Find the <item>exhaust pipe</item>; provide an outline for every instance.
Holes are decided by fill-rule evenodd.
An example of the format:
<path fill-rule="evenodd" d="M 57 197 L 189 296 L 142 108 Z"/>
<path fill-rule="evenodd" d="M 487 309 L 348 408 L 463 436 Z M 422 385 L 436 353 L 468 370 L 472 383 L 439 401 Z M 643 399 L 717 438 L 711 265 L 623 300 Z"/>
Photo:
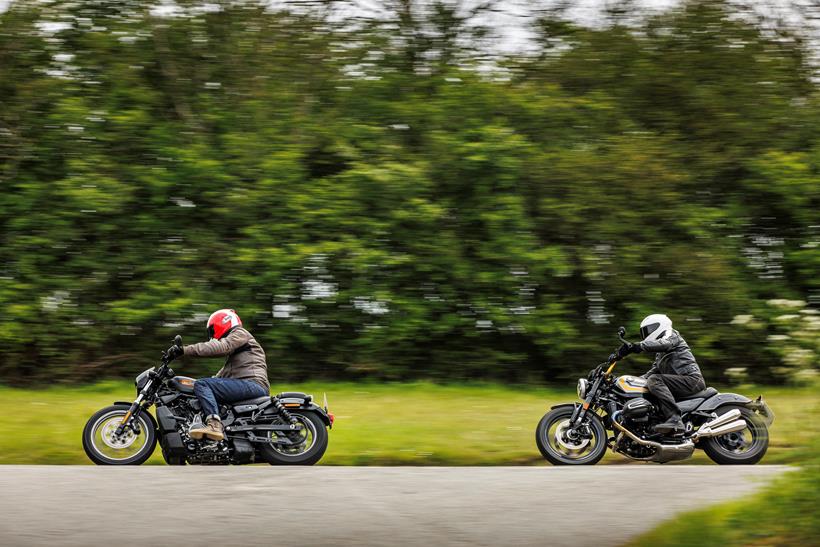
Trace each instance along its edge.
<path fill-rule="evenodd" d="M 728 412 L 706 423 L 701 426 L 700 430 L 707 428 L 713 429 L 718 427 L 722 425 L 733 421 L 741 417 L 740 409 L 733 409 Z"/>
<path fill-rule="evenodd" d="M 741 431 L 747 427 L 745 420 L 739 419 L 741 415 L 740 410 L 734 409 L 702 425 L 692 437 L 695 442 L 701 438 L 713 437 L 723 435 L 729 433 Z"/>
<path fill-rule="evenodd" d="M 745 420 L 735 420 L 737 421 L 722 425 L 716 428 L 706 428 L 703 425 L 691 438 L 696 442 L 700 439 L 724 435 L 730 433 L 742 431 L 748 427 Z"/>
<path fill-rule="evenodd" d="M 643 439 L 633 433 L 616 421 L 613 421 L 613 426 L 638 444 L 655 449 L 655 454 L 647 458 L 636 458 L 629 456 L 634 459 L 664 463 L 666 462 L 686 459 L 691 456 L 694 450 L 695 446 L 693 441 L 688 439 L 676 444 L 663 444 L 656 442 Z"/>

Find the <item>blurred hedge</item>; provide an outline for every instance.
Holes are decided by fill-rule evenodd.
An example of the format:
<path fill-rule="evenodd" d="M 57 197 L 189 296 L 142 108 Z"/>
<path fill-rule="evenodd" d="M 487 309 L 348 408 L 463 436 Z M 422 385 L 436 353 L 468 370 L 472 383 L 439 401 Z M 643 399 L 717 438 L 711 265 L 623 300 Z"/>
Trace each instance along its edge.
<path fill-rule="evenodd" d="M 327 15 L 320 1 L 312 10 L 265 9 L 254 2 L 187 3 L 161 15 L 142 2 L 16 2 L 0 18 L 0 382 L 84 381 L 99 375 L 128 376 L 151 361 L 178 331 L 189 341 L 204 337 L 203 320 L 213 308 L 235 307 L 268 351 L 272 377 L 501 378 L 513 381 L 560 381 L 603 359 L 614 345 L 613 329 L 660 310 L 673 318 L 713 380 L 738 367 L 755 381 L 781 381 L 817 367 L 820 204 L 820 102 L 806 46 L 798 33 L 749 15 L 735 4 L 698 0 L 661 15 L 635 17 L 614 10 L 600 26 L 589 29 L 551 12 L 532 20 L 535 50 L 526 55 L 499 55 L 477 14 L 451 3 L 386 2 L 382 16 L 341 20 Z M 188 364 L 193 375 L 214 369 L 213 363 Z M 782 301 L 798 303 L 783 313 Z"/>

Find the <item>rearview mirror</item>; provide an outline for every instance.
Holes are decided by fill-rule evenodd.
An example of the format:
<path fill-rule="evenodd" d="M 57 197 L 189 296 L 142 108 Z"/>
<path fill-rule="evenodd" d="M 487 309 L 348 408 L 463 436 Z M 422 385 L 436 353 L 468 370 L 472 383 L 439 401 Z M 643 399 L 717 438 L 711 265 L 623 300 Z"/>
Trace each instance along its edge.
<path fill-rule="evenodd" d="M 182 345 L 182 339 L 180 335 L 176 335 L 174 339 L 174 344 L 181 347 Z"/>
<path fill-rule="evenodd" d="M 620 328 L 619 326 L 618 333 L 619 337 L 621 337 L 625 336 L 626 332 L 626 331 L 625 327 L 621 326 Z"/>

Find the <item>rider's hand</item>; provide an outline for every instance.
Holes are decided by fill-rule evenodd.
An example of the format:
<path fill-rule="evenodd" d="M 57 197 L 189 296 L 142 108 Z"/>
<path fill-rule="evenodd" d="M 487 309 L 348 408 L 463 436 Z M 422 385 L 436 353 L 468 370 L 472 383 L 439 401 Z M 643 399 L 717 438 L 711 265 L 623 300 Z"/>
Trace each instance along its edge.
<path fill-rule="evenodd" d="M 618 349 L 613 355 L 615 355 L 617 360 L 622 359 L 627 356 L 631 353 L 631 345 L 627 344 L 622 344 Z"/>
<path fill-rule="evenodd" d="M 181 346 L 173 345 L 166 351 L 166 356 L 169 362 L 183 355 L 184 351 Z"/>

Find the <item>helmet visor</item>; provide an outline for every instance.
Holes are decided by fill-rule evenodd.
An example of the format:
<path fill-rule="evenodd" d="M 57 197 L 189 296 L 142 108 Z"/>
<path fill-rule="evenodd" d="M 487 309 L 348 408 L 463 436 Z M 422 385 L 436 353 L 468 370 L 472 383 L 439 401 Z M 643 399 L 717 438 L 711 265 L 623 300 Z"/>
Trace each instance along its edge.
<path fill-rule="evenodd" d="M 213 339 L 215 336 L 214 328 L 213 325 L 208 325 L 207 328 L 208 339 Z"/>
<path fill-rule="evenodd" d="M 652 323 L 647 325 L 640 328 L 640 333 L 642 340 L 646 340 L 649 335 L 654 332 L 660 327 L 660 323 Z"/>

